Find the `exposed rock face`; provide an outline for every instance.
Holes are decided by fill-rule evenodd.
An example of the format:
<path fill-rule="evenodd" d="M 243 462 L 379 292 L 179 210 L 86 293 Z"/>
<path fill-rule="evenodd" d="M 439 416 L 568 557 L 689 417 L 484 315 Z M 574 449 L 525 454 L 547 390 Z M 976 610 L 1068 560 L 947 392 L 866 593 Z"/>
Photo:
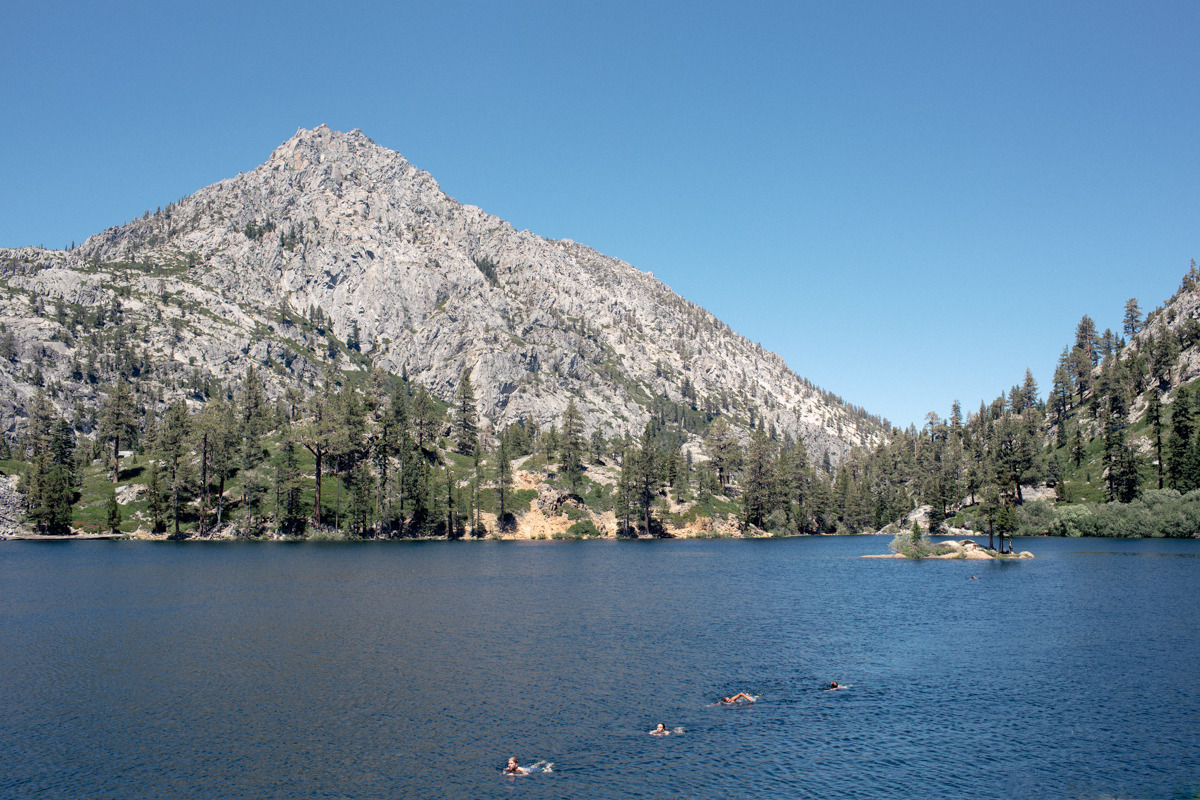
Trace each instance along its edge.
<path fill-rule="evenodd" d="M 744 426 L 753 418 L 804 439 L 815 457 L 828 450 L 835 460 L 853 446 L 882 436 L 879 421 L 817 389 L 791 372 L 781 358 L 735 334 L 707 311 L 677 296 L 653 276 L 573 242 L 547 240 L 446 196 L 431 176 L 357 131 L 341 134 L 324 127 L 299 131 L 255 170 L 209 186 L 161 211 L 93 236 L 75 251 L 0 250 L 0 264 L 11 293 L 0 311 L 0 321 L 16 333 L 20 364 L 44 350 L 42 376 L 65 384 L 58 405 L 95 401 L 96 382 L 75 379 L 66 362 L 82 357 L 77 341 L 51 341 L 61 326 L 48 314 L 56 299 L 94 309 L 120 305 L 119 314 L 138 325 L 131 346 L 159 364 L 168 388 L 199 371 L 227 379 L 253 364 L 267 367 L 272 390 L 315 378 L 328 349 L 306 320 L 316 310 L 340 343 L 357 342 L 370 364 L 420 380 L 436 395 L 449 400 L 465 370 L 469 371 L 483 415 L 499 425 L 524 417 L 555 422 L 574 396 L 588 428 L 640 431 L 656 397 L 719 411 Z M 1 424 L 11 431 L 30 380 L 15 363 L 0 364 Z"/>
<path fill-rule="evenodd" d="M 1177 336 L 1182 348 L 1170 369 L 1160 371 L 1158 377 L 1164 378 L 1163 390 L 1186 383 L 1200 376 L 1200 338 L 1197 334 L 1200 330 L 1200 271 L 1193 260 L 1191 271 L 1185 276 L 1179 289 L 1174 296 L 1163 305 L 1147 314 L 1146 323 L 1141 331 L 1130 338 L 1129 347 L 1139 352 L 1145 360 L 1151 364 L 1155 363 L 1154 340 L 1163 340 L 1163 332 L 1168 328 Z M 1165 395 L 1164 402 L 1169 403 L 1173 398 Z"/>
<path fill-rule="evenodd" d="M 0 475 L 0 539 L 32 534 L 32 529 L 21 522 L 25 512 L 23 496 L 17 491 L 18 480 L 16 476 L 6 476 Z"/>

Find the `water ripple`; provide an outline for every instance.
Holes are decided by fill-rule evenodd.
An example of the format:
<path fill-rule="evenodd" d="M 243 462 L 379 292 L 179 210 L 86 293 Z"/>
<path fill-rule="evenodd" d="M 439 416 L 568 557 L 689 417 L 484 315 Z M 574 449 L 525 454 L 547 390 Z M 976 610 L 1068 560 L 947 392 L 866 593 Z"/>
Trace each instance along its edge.
<path fill-rule="evenodd" d="M 7 542 L 0 550 L 0 639 L 0 745 L 7 756 L 0 786 L 4 798 L 371 798 L 556 797 L 689 798 L 1036 798 L 1187 797 L 1200 778 L 1200 699 L 1193 673 L 1200 654 L 1196 607 L 1200 576 L 1191 566 L 1200 543 L 1037 540 L 1020 544 L 1040 558 L 1017 565 L 861 561 L 856 556 L 880 548 L 881 540 L 870 537 L 750 542 L 420 544 L 340 547 L 192 546 L 80 543 L 54 548 Z M 555 762 L 555 773 L 516 779 L 499 775 L 506 757 Z M 715 699 L 741 691 L 762 696 L 753 706 L 712 706 Z M 660 739 L 646 734 L 658 721 L 686 732 Z M 851 688 L 825 692 L 831 679 Z"/>

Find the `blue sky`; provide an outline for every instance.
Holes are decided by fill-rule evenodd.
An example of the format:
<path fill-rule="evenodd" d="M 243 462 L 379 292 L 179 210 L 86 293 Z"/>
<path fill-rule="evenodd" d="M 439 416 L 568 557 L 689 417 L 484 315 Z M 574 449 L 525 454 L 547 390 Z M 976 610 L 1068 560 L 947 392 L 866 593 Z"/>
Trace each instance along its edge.
<path fill-rule="evenodd" d="M 431 173 L 449 194 L 545 236 L 574 239 L 649 271 L 747 336 L 782 355 L 796 372 L 901 426 L 960 401 L 968 411 L 1020 381 L 1027 366 L 1046 390 L 1057 357 L 1083 313 L 1116 331 L 1127 297 L 1150 309 L 1170 296 L 1200 249 L 1200 71 L 1196 59 L 1200 6 L 1195 3 L 744 3 L 341 3 L 49 3 L 6 5 L 0 64 L 5 122 L 0 128 L 0 246 L 64 246 L 260 163 L 299 127 L 357 128 Z"/>

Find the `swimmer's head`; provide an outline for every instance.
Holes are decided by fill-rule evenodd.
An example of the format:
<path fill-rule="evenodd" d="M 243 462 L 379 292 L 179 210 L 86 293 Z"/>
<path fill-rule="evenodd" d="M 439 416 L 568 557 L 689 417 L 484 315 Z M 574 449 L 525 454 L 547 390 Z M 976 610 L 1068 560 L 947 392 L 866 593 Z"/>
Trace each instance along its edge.
<path fill-rule="evenodd" d="M 834 681 L 830 683 L 830 688 L 833 689 L 837 689 L 839 684 L 835 681 Z"/>

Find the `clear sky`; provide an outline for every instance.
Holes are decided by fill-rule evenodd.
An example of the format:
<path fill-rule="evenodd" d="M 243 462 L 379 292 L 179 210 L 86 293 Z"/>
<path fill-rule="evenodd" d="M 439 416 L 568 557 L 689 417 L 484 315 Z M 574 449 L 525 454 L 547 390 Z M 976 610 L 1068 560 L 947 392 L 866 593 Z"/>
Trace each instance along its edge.
<path fill-rule="evenodd" d="M 1084 313 L 1118 331 L 1125 299 L 1136 296 L 1146 310 L 1169 298 L 1200 249 L 1200 4 L 1193 2 L 983 2 L 579 3 L 47 2 L 5 4 L 0 93 L 0 246 L 64 246 L 259 164 L 299 127 L 357 128 L 431 173 L 450 195 L 547 237 L 573 239 L 649 271 L 747 336 L 782 355 L 797 373 L 896 424 L 918 423 L 931 410 L 945 416 L 956 398 L 970 411 L 1022 379 L 1027 366 L 1046 390 L 1057 358 Z"/>

